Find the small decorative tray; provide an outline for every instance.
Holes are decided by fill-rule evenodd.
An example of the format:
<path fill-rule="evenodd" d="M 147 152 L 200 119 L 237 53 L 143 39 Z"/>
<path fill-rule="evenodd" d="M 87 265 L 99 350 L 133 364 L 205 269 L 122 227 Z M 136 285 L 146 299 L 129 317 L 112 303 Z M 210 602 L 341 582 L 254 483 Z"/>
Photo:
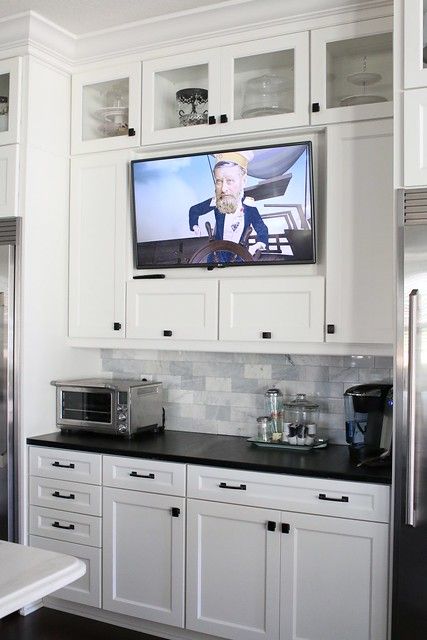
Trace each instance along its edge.
<path fill-rule="evenodd" d="M 291 451 L 305 452 L 310 451 L 314 449 L 318 449 L 327 447 L 328 439 L 319 437 L 315 438 L 313 443 L 309 445 L 297 445 L 275 441 L 276 442 L 266 442 L 259 439 L 255 437 L 247 438 L 247 442 L 259 447 L 270 449 L 293 450 Z"/>

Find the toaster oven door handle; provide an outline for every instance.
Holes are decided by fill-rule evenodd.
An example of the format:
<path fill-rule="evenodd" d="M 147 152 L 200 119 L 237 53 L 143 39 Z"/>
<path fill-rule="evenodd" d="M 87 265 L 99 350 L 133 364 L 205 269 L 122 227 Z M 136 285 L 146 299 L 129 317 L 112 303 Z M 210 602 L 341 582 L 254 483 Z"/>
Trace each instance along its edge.
<path fill-rule="evenodd" d="M 129 475 L 132 477 L 142 478 L 149 479 L 155 479 L 155 475 L 154 473 L 150 473 L 146 475 L 142 474 L 138 474 L 136 471 L 132 471 Z"/>

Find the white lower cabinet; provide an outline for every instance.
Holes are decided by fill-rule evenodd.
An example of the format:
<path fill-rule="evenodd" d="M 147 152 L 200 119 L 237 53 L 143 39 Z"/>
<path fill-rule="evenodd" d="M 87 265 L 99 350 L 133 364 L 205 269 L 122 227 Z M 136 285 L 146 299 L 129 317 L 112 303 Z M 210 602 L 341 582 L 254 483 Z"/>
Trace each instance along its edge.
<path fill-rule="evenodd" d="M 187 628 L 233 640 L 265 639 L 270 640 L 387 640 L 388 524 L 277 511 L 198 500 L 188 500 L 187 575 Z"/>

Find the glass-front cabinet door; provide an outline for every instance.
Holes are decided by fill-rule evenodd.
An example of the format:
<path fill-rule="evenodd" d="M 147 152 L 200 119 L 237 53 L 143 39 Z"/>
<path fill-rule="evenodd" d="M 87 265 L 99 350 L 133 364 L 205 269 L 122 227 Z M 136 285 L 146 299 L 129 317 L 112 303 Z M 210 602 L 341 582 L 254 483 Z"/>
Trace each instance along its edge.
<path fill-rule="evenodd" d="M 251 132 L 255 130 L 264 130 L 309 124 L 309 37 L 307 32 L 276 37 L 229 46 L 222 48 L 221 90 L 221 117 L 224 123 L 223 133 Z"/>
<path fill-rule="evenodd" d="M 140 63 L 133 63 L 109 68 L 80 73 L 73 76 L 72 83 L 72 133 L 71 150 L 72 154 L 134 147 L 140 145 L 141 82 L 140 77 Z"/>
<path fill-rule="evenodd" d="M 0 143 L 1 145 L 19 142 L 20 103 L 21 64 L 21 58 L 14 58 L 0 61 Z"/>
<path fill-rule="evenodd" d="M 218 129 L 220 109 L 220 83 L 219 79 L 220 59 L 220 50 L 207 50 L 147 61 L 143 62 L 143 98 L 144 106 L 142 116 L 142 144 L 158 143 L 209 137 L 218 135 Z"/>
<path fill-rule="evenodd" d="M 312 103 L 311 124 L 323 124 L 393 116 L 393 91 L 392 22 L 391 18 L 381 18 L 352 24 L 320 29 L 312 31 L 311 63 Z"/>
<path fill-rule="evenodd" d="M 427 0 L 407 0 L 402 4 L 404 8 L 404 88 L 410 88 L 427 87 Z"/>

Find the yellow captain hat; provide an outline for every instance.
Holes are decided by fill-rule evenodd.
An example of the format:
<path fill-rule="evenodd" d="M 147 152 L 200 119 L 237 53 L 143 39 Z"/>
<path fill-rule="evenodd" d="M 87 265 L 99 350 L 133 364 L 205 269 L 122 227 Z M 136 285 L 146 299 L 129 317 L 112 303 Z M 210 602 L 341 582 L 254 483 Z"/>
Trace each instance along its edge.
<path fill-rule="evenodd" d="M 252 160 L 254 156 L 253 152 L 249 150 L 243 151 L 234 151 L 224 152 L 213 154 L 216 160 L 216 164 L 220 162 L 231 162 L 238 165 L 247 171 L 248 163 Z"/>

